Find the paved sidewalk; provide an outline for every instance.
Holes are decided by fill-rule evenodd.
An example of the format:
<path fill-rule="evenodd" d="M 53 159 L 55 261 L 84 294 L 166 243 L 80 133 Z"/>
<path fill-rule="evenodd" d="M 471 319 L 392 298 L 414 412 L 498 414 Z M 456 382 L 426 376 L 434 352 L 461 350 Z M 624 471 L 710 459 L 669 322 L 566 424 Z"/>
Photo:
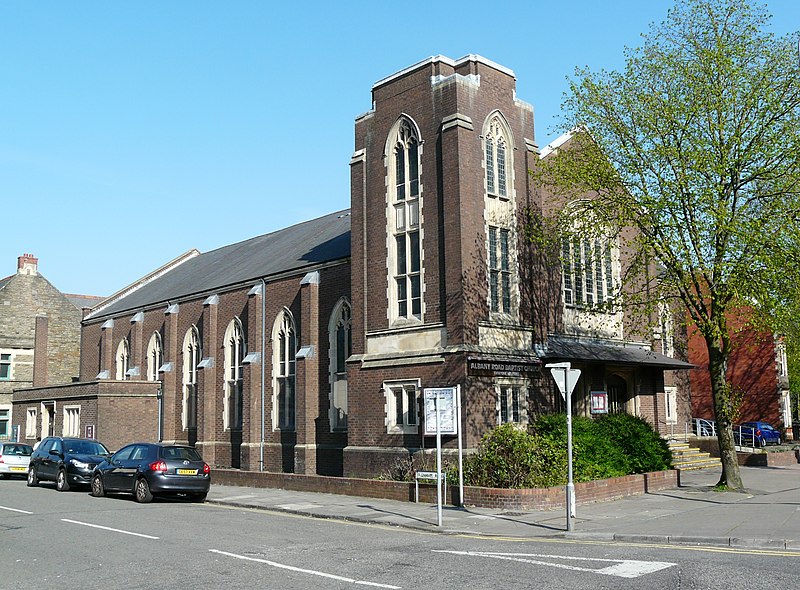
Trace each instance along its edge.
<path fill-rule="evenodd" d="M 255 508 L 326 518 L 381 524 L 449 534 L 483 535 L 516 538 L 545 537 L 638 542 L 748 547 L 800 550 L 800 465 L 787 467 L 742 467 L 742 475 L 747 491 L 743 493 L 713 491 L 719 476 L 718 468 L 683 472 L 681 487 L 608 502 L 578 506 L 572 532 L 566 532 L 566 516 L 564 510 L 512 512 L 480 508 L 444 506 L 442 527 L 437 526 L 436 505 L 275 489 L 212 485 L 208 498 L 209 503 Z"/>

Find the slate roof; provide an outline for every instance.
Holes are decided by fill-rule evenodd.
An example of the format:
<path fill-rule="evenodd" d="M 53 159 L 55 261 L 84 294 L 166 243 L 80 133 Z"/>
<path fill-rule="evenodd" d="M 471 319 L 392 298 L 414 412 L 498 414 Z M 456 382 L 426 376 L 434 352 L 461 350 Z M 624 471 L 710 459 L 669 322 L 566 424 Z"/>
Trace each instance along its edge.
<path fill-rule="evenodd" d="M 322 217 L 201 254 L 182 263 L 173 269 L 87 317 L 92 320 L 108 317 L 162 303 L 173 302 L 193 295 L 213 292 L 237 285 L 290 272 L 299 272 L 305 268 L 312 268 L 328 263 L 350 258 L 350 210 L 342 210 Z"/>
<path fill-rule="evenodd" d="M 86 308 L 91 308 L 104 300 L 104 297 L 87 295 L 73 294 L 63 294 L 67 299 L 80 310 Z"/>
<path fill-rule="evenodd" d="M 631 366 L 643 366 L 664 369 L 691 369 L 694 365 L 662 354 L 645 348 L 634 346 L 621 346 L 561 338 L 550 336 L 547 341 L 547 352 L 542 357 L 544 362 L 577 360 L 586 362 L 609 363 Z"/>

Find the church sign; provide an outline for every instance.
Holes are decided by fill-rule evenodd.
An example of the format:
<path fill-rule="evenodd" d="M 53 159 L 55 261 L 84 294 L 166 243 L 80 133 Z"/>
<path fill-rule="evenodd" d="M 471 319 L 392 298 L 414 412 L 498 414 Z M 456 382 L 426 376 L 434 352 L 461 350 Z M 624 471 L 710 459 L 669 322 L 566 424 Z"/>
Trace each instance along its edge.
<path fill-rule="evenodd" d="M 470 358 L 467 362 L 467 372 L 469 376 L 476 376 L 499 377 L 504 376 L 513 377 L 517 377 L 541 373 L 541 362 L 537 359 L 533 360 L 516 360 L 488 359 Z"/>

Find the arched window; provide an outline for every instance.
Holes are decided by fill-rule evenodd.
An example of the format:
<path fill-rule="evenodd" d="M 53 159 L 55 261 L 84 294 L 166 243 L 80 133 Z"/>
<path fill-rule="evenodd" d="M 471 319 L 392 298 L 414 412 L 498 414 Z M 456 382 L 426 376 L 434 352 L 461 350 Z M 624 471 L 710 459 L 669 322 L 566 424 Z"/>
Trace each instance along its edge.
<path fill-rule="evenodd" d="M 347 404 L 347 381 L 346 360 L 352 353 L 351 320 L 351 308 L 348 302 L 342 299 L 334 310 L 329 325 L 330 345 L 329 349 L 331 390 L 330 399 L 330 424 L 332 430 L 346 430 L 348 409 Z"/>
<path fill-rule="evenodd" d="M 163 362 L 162 338 L 159 332 L 155 332 L 151 337 L 147 349 L 147 381 L 159 381 L 159 369 Z"/>
<path fill-rule="evenodd" d="M 129 366 L 129 348 L 127 340 L 123 339 L 118 346 L 116 356 L 116 367 L 115 380 L 126 380 L 131 377 L 127 374 Z"/>
<path fill-rule="evenodd" d="M 487 227 L 487 250 L 488 301 L 491 314 L 514 314 L 516 307 L 516 286 L 515 210 L 513 187 L 507 172 L 513 169 L 511 161 L 511 132 L 500 112 L 493 112 L 485 121 L 483 131 L 485 154 L 486 191 L 485 200 Z"/>
<path fill-rule="evenodd" d="M 239 318 L 234 318 L 226 328 L 224 343 L 224 373 L 225 377 L 224 390 L 224 429 L 241 429 L 243 422 L 243 360 L 246 353 L 242 326 Z"/>
<path fill-rule="evenodd" d="M 574 203 L 567 211 L 570 229 L 562 236 L 561 243 L 562 280 L 564 303 L 569 307 L 591 307 L 604 304 L 611 301 L 615 294 L 615 280 L 619 254 L 614 240 L 605 229 L 601 221 L 579 203 Z"/>
<path fill-rule="evenodd" d="M 295 428 L 295 388 L 296 354 L 296 334 L 292 315 L 288 310 L 284 310 L 276 320 L 273 330 L 273 404 L 274 411 L 273 422 L 278 429 L 292 430 Z"/>
<path fill-rule="evenodd" d="M 395 319 L 422 319 L 422 257 L 420 208 L 421 198 L 420 167 L 420 141 L 416 126 L 404 116 L 396 124 L 387 143 L 387 160 L 389 168 L 390 188 L 388 219 L 390 240 L 387 267 L 390 273 L 390 318 Z"/>
<path fill-rule="evenodd" d="M 184 430 L 197 427 L 197 367 L 201 359 L 201 349 L 198 329 L 194 325 L 187 332 L 184 338 L 182 349 L 182 422 Z"/>
<path fill-rule="evenodd" d="M 507 127 L 499 115 L 495 115 L 490 118 L 484 135 L 485 151 L 486 188 L 488 195 L 504 198 L 509 197 L 507 171 L 510 167 L 507 158 L 507 148 L 508 144 Z"/>

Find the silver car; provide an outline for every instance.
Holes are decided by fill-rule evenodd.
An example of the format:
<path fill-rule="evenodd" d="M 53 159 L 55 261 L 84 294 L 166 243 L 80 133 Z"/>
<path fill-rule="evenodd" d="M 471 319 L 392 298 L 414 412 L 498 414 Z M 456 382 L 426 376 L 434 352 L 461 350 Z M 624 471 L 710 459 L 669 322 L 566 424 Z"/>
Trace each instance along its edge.
<path fill-rule="evenodd" d="M 11 442 L 4 442 L 0 444 L 0 478 L 4 478 L 12 476 L 18 476 L 25 477 L 27 473 L 31 455 L 34 449 L 28 444 Z"/>

